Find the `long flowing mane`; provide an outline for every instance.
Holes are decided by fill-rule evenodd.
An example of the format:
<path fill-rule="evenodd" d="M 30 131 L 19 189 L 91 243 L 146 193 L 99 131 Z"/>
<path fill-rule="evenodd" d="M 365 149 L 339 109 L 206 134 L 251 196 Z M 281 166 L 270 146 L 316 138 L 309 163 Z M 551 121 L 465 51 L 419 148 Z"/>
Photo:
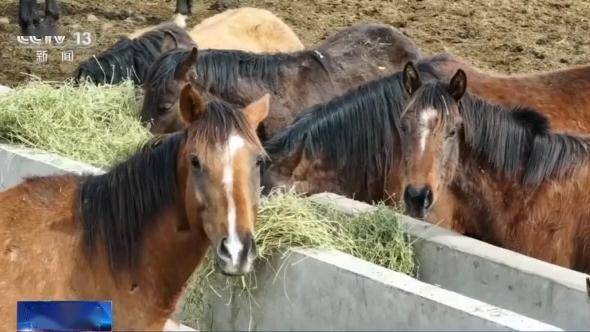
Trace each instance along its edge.
<path fill-rule="evenodd" d="M 511 109 L 487 102 L 475 96 L 465 95 L 460 103 L 464 120 L 465 136 L 466 143 L 476 155 L 489 163 L 493 168 L 509 178 L 520 179 L 523 184 L 535 186 L 546 180 L 563 178 L 590 159 L 590 138 L 551 132 L 549 128 L 549 121 L 545 116 L 533 109 L 520 107 Z"/>
<path fill-rule="evenodd" d="M 190 37 L 186 31 L 174 23 L 165 23 L 133 39 L 127 37 L 123 37 L 110 48 L 95 56 L 81 63 L 73 75 L 76 81 L 80 81 L 87 78 L 96 83 L 106 83 L 110 84 L 119 83 L 126 79 L 131 79 L 137 84 L 142 83 L 148 70 L 151 65 L 161 53 L 161 48 L 164 37 L 168 34 L 179 40 L 190 40 Z"/>
<path fill-rule="evenodd" d="M 221 101 L 212 101 L 207 104 L 207 110 L 192 124 L 190 132 L 186 131 L 174 133 L 161 140 L 150 141 L 141 149 L 127 160 L 117 165 L 106 174 L 86 177 L 82 180 L 79 191 L 78 206 L 79 218 L 83 224 L 84 241 L 90 255 L 99 243 L 103 243 L 111 269 L 131 269 L 136 266 L 138 255 L 145 232 L 153 222 L 158 213 L 173 205 L 180 198 L 178 190 L 177 165 L 180 150 L 188 140 L 197 144 L 224 144 L 234 131 L 253 144 L 260 145 L 258 138 L 242 112 Z"/>
<path fill-rule="evenodd" d="M 86 177 L 82 182 L 79 191 L 78 207 L 80 218 L 83 223 L 84 240 L 90 253 L 98 242 L 103 242 L 106 250 L 108 260 L 112 269 L 131 268 L 135 265 L 143 234 L 158 212 L 174 203 L 177 197 L 177 179 L 176 174 L 178 153 L 186 138 L 184 132 L 174 134 L 155 145 L 150 141 L 138 152 L 127 160 L 117 165 L 106 174 Z"/>
<path fill-rule="evenodd" d="M 236 91 L 239 79 L 244 78 L 248 79 L 254 83 L 263 85 L 270 90 L 276 89 L 280 80 L 281 68 L 290 63 L 297 63 L 306 58 L 312 59 L 320 64 L 325 71 L 329 72 L 329 61 L 323 56 L 314 51 L 305 51 L 290 53 L 264 54 L 258 54 L 234 50 L 207 50 L 199 53 L 197 64 L 198 79 L 207 90 L 222 98 L 228 94 Z M 166 87 L 166 82 L 172 80 L 179 64 L 192 50 L 176 49 L 164 53 L 157 59 L 147 74 L 145 82 L 155 91 L 163 92 Z"/>
<path fill-rule="evenodd" d="M 526 107 L 518 107 L 510 108 L 489 102 L 466 92 L 458 104 L 463 121 L 465 143 L 475 157 L 487 164 L 500 175 L 508 179 L 520 181 L 524 184 L 535 186 L 546 180 L 562 177 L 570 173 L 589 159 L 590 138 L 552 132 L 548 118 L 534 109 Z M 438 81 L 432 81 L 424 84 L 411 101 L 417 109 L 431 108 L 440 110 L 444 122 L 453 121 L 449 107 L 453 101 L 448 92 L 448 84 Z"/>
<path fill-rule="evenodd" d="M 354 192 L 359 199 L 370 200 L 375 199 L 371 193 L 383 191 L 375 186 L 382 186 L 384 181 L 400 151 L 394 142 L 399 142 L 398 133 L 400 116 L 408 96 L 403 88 L 401 72 L 370 82 L 350 91 L 324 104 L 317 105 L 301 113 L 289 127 L 269 140 L 264 146 L 271 157 L 285 155 L 301 146 L 307 158 L 312 159 L 322 158 L 329 168 L 336 170 L 343 179 L 342 183 L 349 192 Z M 423 74 L 436 77 L 436 73 L 428 63 L 419 63 L 418 68 Z"/>

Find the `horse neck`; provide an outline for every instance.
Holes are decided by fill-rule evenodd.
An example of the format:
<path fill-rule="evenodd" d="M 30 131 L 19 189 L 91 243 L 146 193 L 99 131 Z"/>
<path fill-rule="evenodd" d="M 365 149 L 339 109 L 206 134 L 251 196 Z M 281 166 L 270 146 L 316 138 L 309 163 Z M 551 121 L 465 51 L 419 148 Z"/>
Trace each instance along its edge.
<path fill-rule="evenodd" d="M 580 220 L 585 220 L 590 217 L 589 212 L 580 211 L 579 206 L 586 206 L 590 198 L 585 188 L 590 187 L 590 159 L 571 162 L 581 162 L 579 166 L 566 173 L 538 183 L 526 185 L 522 183 L 523 169 L 512 176 L 502 174 L 481 157 L 474 154 L 464 141 L 461 145 L 457 170 L 449 188 L 454 202 L 453 213 L 461 228 L 468 230 L 478 237 L 488 242 L 517 250 L 523 250 L 538 257 L 542 255 L 523 240 L 515 244 L 517 237 L 513 234 L 520 233 L 522 237 L 533 223 L 554 219 L 568 227 Z M 562 205 L 565 200 L 571 207 Z"/>
<path fill-rule="evenodd" d="M 209 241 L 202 228 L 193 226 L 188 230 L 178 231 L 176 222 L 179 218 L 175 210 L 171 209 L 162 213 L 152 229 L 146 234 L 144 247 L 141 257 L 141 262 L 137 271 L 137 285 L 142 293 L 153 301 L 156 307 L 171 314 L 175 308 L 178 299 L 182 294 L 190 277 L 199 265 L 206 254 L 209 247 Z"/>

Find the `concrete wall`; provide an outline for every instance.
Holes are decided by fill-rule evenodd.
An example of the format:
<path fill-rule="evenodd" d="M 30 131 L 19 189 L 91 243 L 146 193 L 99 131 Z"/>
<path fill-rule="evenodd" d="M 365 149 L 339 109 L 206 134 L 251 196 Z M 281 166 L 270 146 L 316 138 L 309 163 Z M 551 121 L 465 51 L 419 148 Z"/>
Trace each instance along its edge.
<path fill-rule="evenodd" d="M 588 295 L 586 283 L 587 275 L 551 264 L 476 240 L 418 220 L 402 216 L 402 220 L 408 233 L 415 239 L 414 246 L 419 266 L 419 279 L 488 303 L 570 330 L 590 330 L 590 299 Z M 339 209 L 349 213 L 365 212 L 374 208 L 369 205 L 332 194 L 320 194 L 313 197 L 319 202 L 335 204 Z"/>
<path fill-rule="evenodd" d="M 257 287 L 252 291 L 252 297 L 245 295 L 232 297 L 227 291 L 221 293 L 221 298 L 212 292 L 206 297 L 207 309 L 201 327 L 208 330 L 415 330 L 559 330 L 557 328 L 511 312 L 420 281 L 403 274 L 389 270 L 338 251 L 300 250 L 295 250 L 287 259 L 278 259 L 256 270 Z"/>
<path fill-rule="evenodd" d="M 69 172 L 78 174 L 87 173 L 91 173 L 98 174 L 104 171 L 83 163 L 78 162 L 53 154 L 37 150 L 30 149 L 12 145 L 0 144 L 0 191 L 19 183 L 26 177 L 64 174 Z"/>

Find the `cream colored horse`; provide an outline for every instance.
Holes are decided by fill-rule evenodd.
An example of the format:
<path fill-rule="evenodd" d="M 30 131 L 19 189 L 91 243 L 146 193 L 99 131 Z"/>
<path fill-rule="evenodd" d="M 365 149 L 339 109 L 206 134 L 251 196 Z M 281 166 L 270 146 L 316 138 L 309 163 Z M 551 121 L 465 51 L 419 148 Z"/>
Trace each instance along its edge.
<path fill-rule="evenodd" d="M 197 44 L 200 49 L 226 49 L 239 50 L 258 53 L 269 52 L 291 52 L 303 50 L 304 46 L 292 29 L 279 18 L 268 10 L 245 7 L 236 9 L 231 9 L 205 19 L 189 31 L 189 35 Z M 138 30 L 128 36 L 131 40 L 159 26 L 155 26 Z M 173 21 L 182 28 L 186 28 L 185 16 L 176 14 Z"/>

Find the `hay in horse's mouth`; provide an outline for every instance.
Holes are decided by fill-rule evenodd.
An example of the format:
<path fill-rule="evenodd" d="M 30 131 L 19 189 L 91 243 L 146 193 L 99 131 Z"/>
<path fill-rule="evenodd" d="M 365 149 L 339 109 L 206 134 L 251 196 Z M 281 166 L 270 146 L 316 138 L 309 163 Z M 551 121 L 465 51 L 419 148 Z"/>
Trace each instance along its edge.
<path fill-rule="evenodd" d="M 355 216 L 347 215 L 333 207 L 322 205 L 292 192 L 281 193 L 277 191 L 262 199 L 256 228 L 257 247 L 259 255 L 258 264 L 263 264 L 272 257 L 278 255 L 287 256 L 292 248 L 309 248 L 336 249 L 390 269 L 412 275 L 416 267 L 412 246 L 399 221 L 395 211 L 384 205 L 378 205 L 375 211 Z M 251 291 L 257 286 L 253 273 L 239 278 L 223 278 L 221 285 L 214 272 L 213 259 L 209 259 L 197 273 L 193 276 L 193 280 L 186 294 L 183 307 L 177 318 L 189 326 L 198 326 L 198 321 L 202 316 L 205 303 L 203 301 L 204 293 L 212 291 L 220 294 L 219 287 L 231 290 L 233 296 L 251 296 Z"/>

